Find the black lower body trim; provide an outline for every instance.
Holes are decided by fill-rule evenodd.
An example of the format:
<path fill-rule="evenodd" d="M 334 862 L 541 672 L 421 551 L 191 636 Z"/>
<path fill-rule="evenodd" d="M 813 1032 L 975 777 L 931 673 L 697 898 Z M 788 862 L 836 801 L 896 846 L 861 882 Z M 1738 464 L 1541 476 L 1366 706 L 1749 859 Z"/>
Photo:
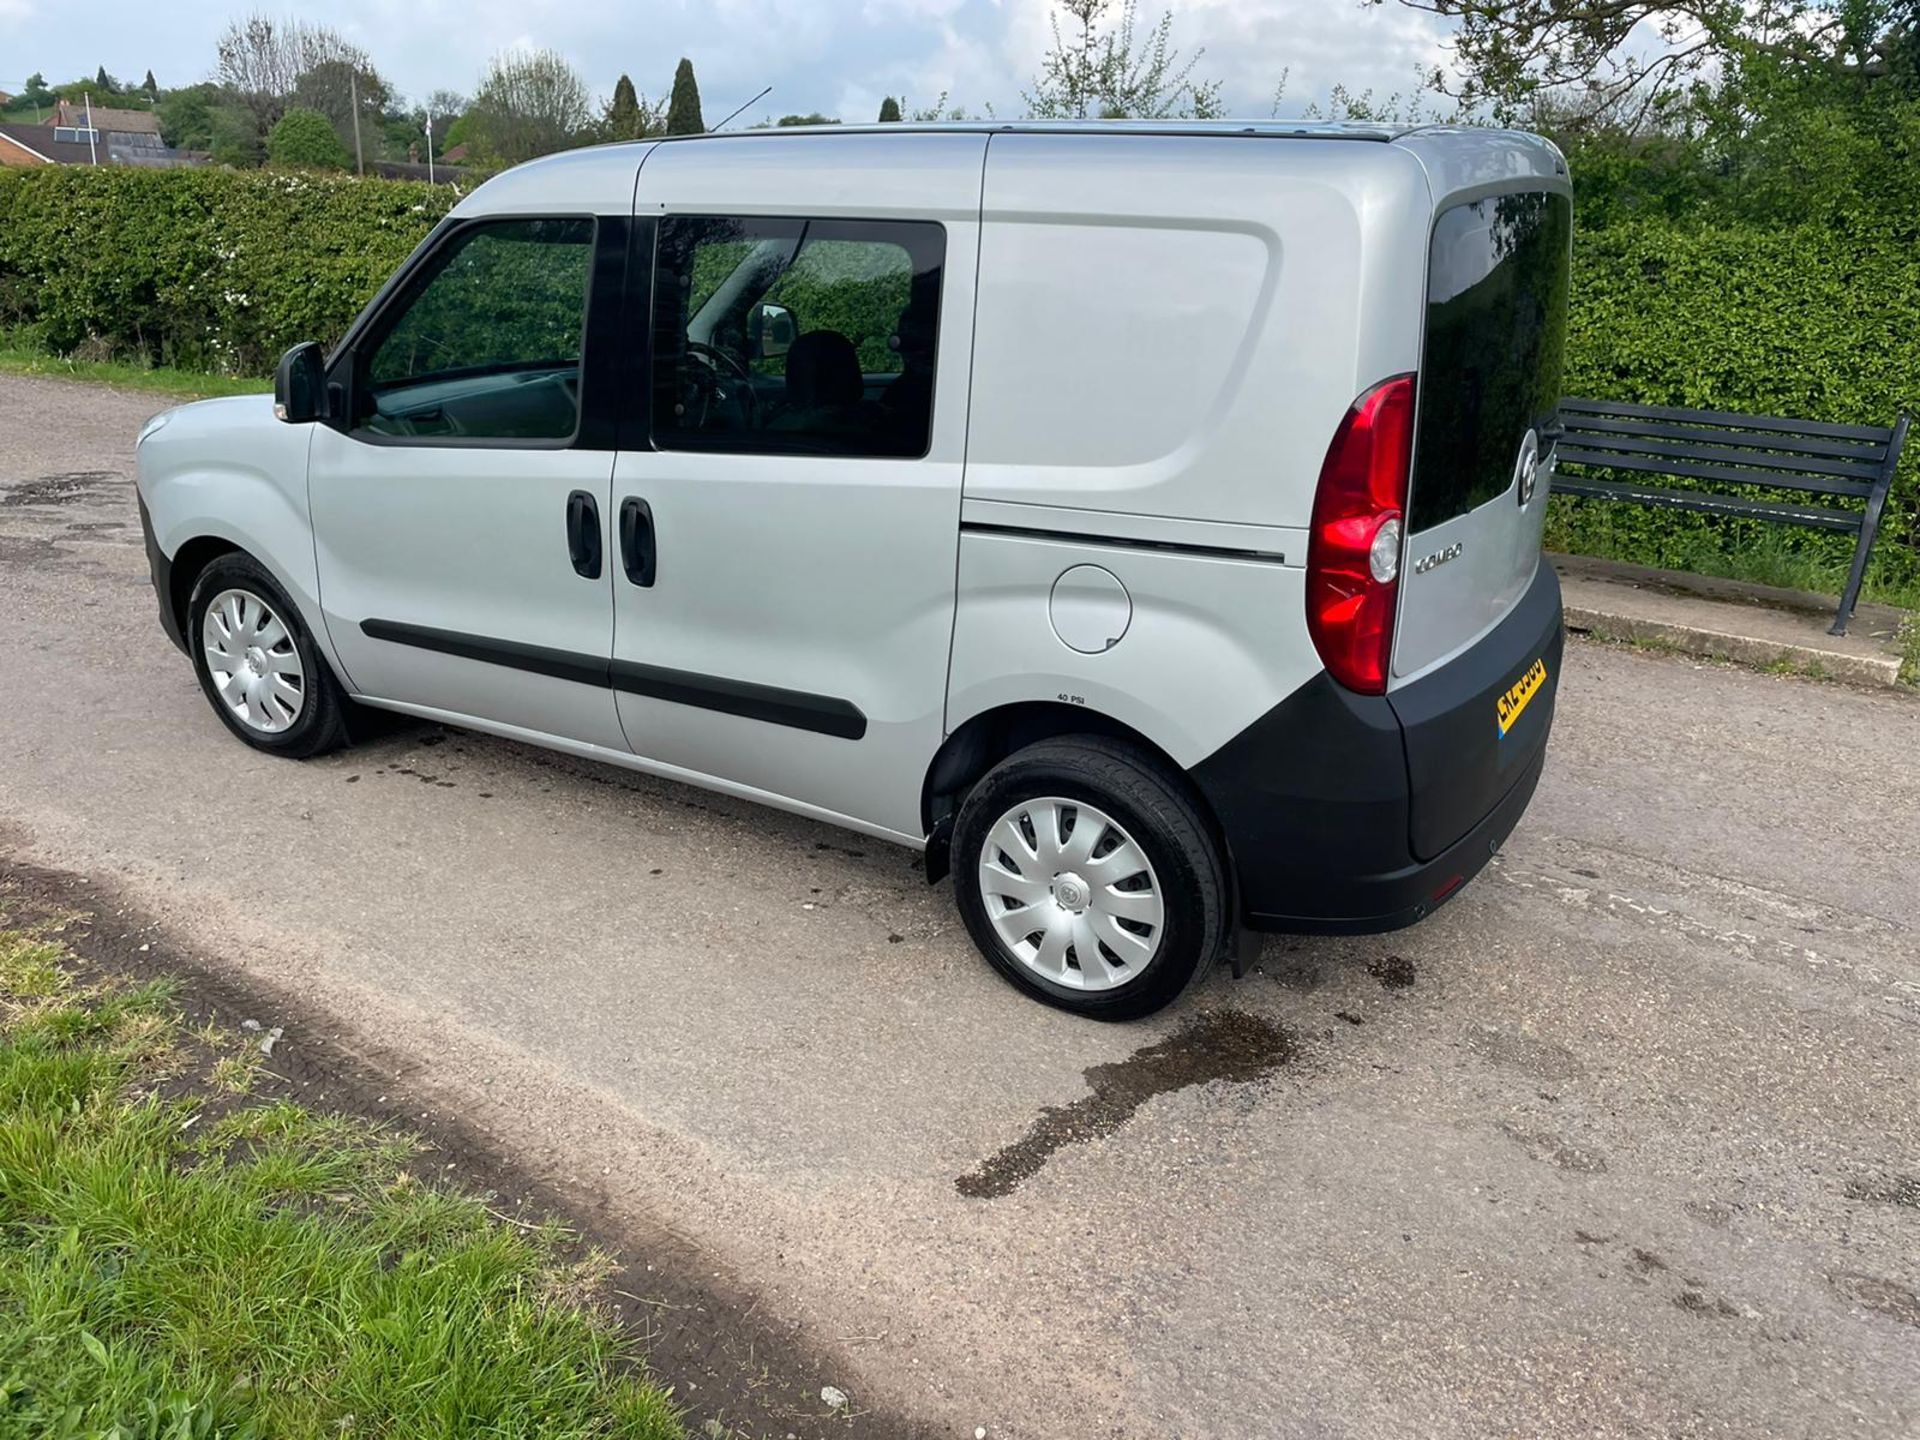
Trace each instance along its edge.
<path fill-rule="evenodd" d="M 180 617 L 175 608 L 172 587 L 172 563 L 160 548 L 153 530 L 151 518 L 142 498 L 137 497 L 137 505 L 152 584 L 157 596 L 160 625 L 167 638 L 184 653 L 191 653 L 181 627 Z"/>
<path fill-rule="evenodd" d="M 368 637 L 583 684 L 615 690 L 846 739 L 862 739 L 866 728 L 865 714 L 847 700 L 620 660 L 603 659 L 578 653 L 373 618 L 362 621 L 359 629 Z"/>
<path fill-rule="evenodd" d="M 610 667 L 612 685 L 616 690 L 846 739 L 862 739 L 866 728 L 865 715 L 849 701 L 752 683 L 711 677 L 634 662 L 615 660 Z"/>
<path fill-rule="evenodd" d="M 1188 772 L 1213 809 L 1231 853 L 1245 922 L 1254 928 L 1365 934 L 1397 928 L 1428 914 L 1479 870 L 1521 817 L 1539 779 L 1553 719 L 1563 634 L 1559 588 L 1550 567 L 1542 565 L 1531 587 L 1502 622 L 1472 647 L 1429 674 L 1384 696 L 1355 695 L 1322 672 Z M 1538 663 L 1546 664 L 1547 679 L 1503 732 L 1498 722 L 1498 699 Z"/>
<path fill-rule="evenodd" d="M 1411 863 L 1397 871 L 1365 877 L 1363 892 L 1369 902 L 1358 907 L 1360 913 L 1334 914 L 1279 914 L 1254 909 L 1243 917 L 1250 930 L 1306 934 L 1380 934 L 1404 928 L 1423 920 L 1456 894 L 1485 867 L 1524 815 L 1544 770 L 1545 750 L 1538 753 L 1499 804 L 1470 831 L 1432 861 Z"/>
<path fill-rule="evenodd" d="M 981 534 L 1127 549 L 1150 550 L 1210 558 L 1224 558 L 1285 564 L 1285 555 L 1256 549 L 1114 536 L 1088 532 L 1074 532 L 1023 526 L 1004 523 L 962 522 L 960 529 L 963 534 Z"/>
<path fill-rule="evenodd" d="M 571 652 L 372 618 L 363 621 L 359 627 L 367 637 L 603 688 L 609 687 L 609 661 Z"/>

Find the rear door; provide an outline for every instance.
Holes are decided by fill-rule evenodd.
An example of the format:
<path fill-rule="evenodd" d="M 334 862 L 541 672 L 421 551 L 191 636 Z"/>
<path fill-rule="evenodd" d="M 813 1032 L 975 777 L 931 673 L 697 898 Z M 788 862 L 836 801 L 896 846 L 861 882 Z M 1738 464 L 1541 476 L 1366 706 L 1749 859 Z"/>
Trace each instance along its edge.
<path fill-rule="evenodd" d="M 1568 297 L 1571 207 L 1562 185 L 1476 193 L 1440 209 L 1431 236 L 1423 354 L 1416 385 L 1417 413 L 1390 700 L 1404 729 L 1411 797 L 1409 841 L 1416 858 L 1434 859 L 1461 838 L 1538 766 L 1550 727 L 1562 637 L 1557 582 L 1541 565 L 1551 424 L 1559 403 Z"/>
<path fill-rule="evenodd" d="M 654 218 L 650 363 L 638 433 L 622 445 L 613 479 L 616 529 L 612 682 L 632 750 L 666 771 L 889 834 L 921 836 L 920 783 L 944 732 L 944 702 L 953 617 L 984 135 L 881 136 L 740 136 L 656 148 L 641 171 L 636 213 Z"/>
<path fill-rule="evenodd" d="M 1532 188 L 1481 196 L 1445 207 L 1436 218 L 1430 244 L 1424 350 L 1416 388 L 1418 410 L 1393 673 L 1399 681 L 1422 674 L 1488 633 L 1518 602 L 1537 570 L 1546 506 L 1547 433 L 1560 399 L 1570 268 L 1571 202 L 1561 189 Z"/>

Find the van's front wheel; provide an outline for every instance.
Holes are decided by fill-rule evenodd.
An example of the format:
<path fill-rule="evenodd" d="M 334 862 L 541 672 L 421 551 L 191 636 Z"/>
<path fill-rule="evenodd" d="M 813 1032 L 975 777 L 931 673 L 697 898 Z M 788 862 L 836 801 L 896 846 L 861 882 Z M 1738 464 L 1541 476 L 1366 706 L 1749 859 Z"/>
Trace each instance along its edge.
<path fill-rule="evenodd" d="M 211 706 L 230 731 L 255 749 L 291 758 L 311 758 L 346 742 L 345 699 L 287 594 L 258 562 L 238 551 L 214 558 L 196 579 L 189 601 L 187 631 L 196 675 Z"/>
<path fill-rule="evenodd" d="M 1223 950 L 1228 928 L 1224 864 L 1200 812 L 1175 777 L 1143 749 L 1098 737 L 1042 741 L 1006 759 L 975 786 L 960 811 L 953 838 L 953 867 L 960 912 L 978 948 L 1006 979 L 1037 999 L 1090 1017 L 1117 1020 L 1147 1015 L 1174 1000 Z"/>

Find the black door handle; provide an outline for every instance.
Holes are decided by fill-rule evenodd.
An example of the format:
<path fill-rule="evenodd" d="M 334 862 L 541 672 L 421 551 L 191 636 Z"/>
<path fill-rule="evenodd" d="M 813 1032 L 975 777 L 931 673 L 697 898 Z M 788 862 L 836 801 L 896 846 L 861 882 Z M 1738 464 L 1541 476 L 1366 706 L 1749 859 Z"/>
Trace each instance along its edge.
<path fill-rule="evenodd" d="M 653 587 L 657 571 L 657 549 L 653 517 L 649 504 L 638 497 L 629 497 L 622 502 L 619 520 L 619 533 L 623 567 L 630 582 L 639 587 Z"/>
<path fill-rule="evenodd" d="M 566 526 L 570 558 L 577 573 L 584 578 L 598 579 L 602 572 L 602 542 L 597 503 L 594 497 L 586 491 L 576 490 L 569 495 L 566 507 Z"/>

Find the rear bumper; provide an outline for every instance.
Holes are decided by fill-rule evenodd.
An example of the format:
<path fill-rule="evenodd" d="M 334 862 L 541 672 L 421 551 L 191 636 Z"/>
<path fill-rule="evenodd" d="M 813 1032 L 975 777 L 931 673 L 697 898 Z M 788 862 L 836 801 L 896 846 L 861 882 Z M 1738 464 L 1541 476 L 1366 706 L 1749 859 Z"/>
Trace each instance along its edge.
<path fill-rule="evenodd" d="M 1223 827 L 1234 866 L 1243 922 L 1254 929 L 1323 933 L 1375 933 L 1404 927 L 1428 915 L 1482 869 L 1524 814 L 1544 767 L 1564 640 L 1558 582 L 1551 567 L 1543 564 L 1529 592 L 1503 622 L 1471 649 L 1432 674 L 1383 698 L 1349 693 L 1323 673 L 1190 772 Z M 1504 733 L 1496 713 L 1498 701 L 1538 661 L 1544 661 L 1548 677 Z"/>

